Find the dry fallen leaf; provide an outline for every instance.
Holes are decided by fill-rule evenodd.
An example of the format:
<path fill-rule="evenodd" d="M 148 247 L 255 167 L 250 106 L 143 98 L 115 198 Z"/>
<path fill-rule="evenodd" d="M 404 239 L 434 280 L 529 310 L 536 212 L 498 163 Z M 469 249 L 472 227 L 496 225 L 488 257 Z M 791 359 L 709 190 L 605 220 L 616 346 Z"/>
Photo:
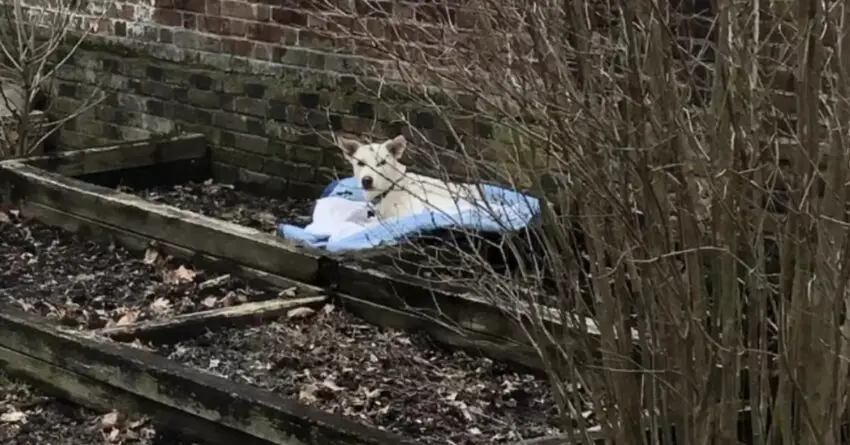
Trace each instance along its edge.
<path fill-rule="evenodd" d="M 273 225 L 277 222 L 277 218 L 274 214 L 267 212 L 259 212 L 254 215 L 256 220 L 262 223 L 269 225 Z"/>
<path fill-rule="evenodd" d="M 11 218 L 4 212 L 0 211 L 0 224 L 6 223 L 10 223 L 11 222 Z"/>
<path fill-rule="evenodd" d="M 211 296 L 206 298 L 200 303 L 204 306 L 208 308 L 214 308 L 218 302 L 217 298 L 213 296 Z"/>
<path fill-rule="evenodd" d="M 113 443 L 119 442 L 120 437 L 120 430 L 116 428 L 112 428 L 109 432 L 105 437 L 105 438 L 108 442 Z"/>
<path fill-rule="evenodd" d="M 35 308 L 34 305 L 28 302 L 23 300 L 18 299 L 13 301 L 17 302 L 22 309 L 23 310 L 27 312 L 31 311 Z"/>
<path fill-rule="evenodd" d="M 122 326 L 132 324 L 136 322 L 138 318 L 138 312 L 135 310 L 130 310 L 121 317 L 119 319 L 115 324 L 118 326 Z"/>
<path fill-rule="evenodd" d="M 238 303 L 239 299 L 237 295 L 235 293 L 231 292 L 230 292 L 221 300 L 222 306 L 226 307 L 230 307 Z"/>
<path fill-rule="evenodd" d="M 189 282 L 194 280 L 197 274 L 196 272 L 181 265 L 181 266 L 174 270 L 173 275 L 178 281 L 182 281 Z"/>
<path fill-rule="evenodd" d="M 11 407 L 11 410 L 4 413 L 0 415 L 0 422 L 5 423 L 26 423 L 26 414 L 23 412 Z"/>
<path fill-rule="evenodd" d="M 381 395 L 382 391 L 381 389 L 372 389 L 374 390 L 366 391 L 364 396 L 368 399 L 372 399 L 376 398 Z"/>
<path fill-rule="evenodd" d="M 293 286 L 293 287 L 288 288 L 283 290 L 278 293 L 278 298 L 295 297 L 297 294 L 298 288 Z"/>
<path fill-rule="evenodd" d="M 327 379 L 322 382 L 322 386 L 334 392 L 343 391 L 341 390 L 345 389 L 337 385 L 334 381 L 330 379 Z"/>
<path fill-rule="evenodd" d="M 103 429 L 110 428 L 115 428 L 119 427 L 124 422 L 125 418 L 122 414 L 117 411 L 113 411 L 102 416 L 101 421 L 101 426 Z"/>
<path fill-rule="evenodd" d="M 286 315 L 290 319 L 301 319 L 306 318 L 314 314 L 315 314 L 315 310 L 307 307 L 299 307 L 289 310 Z"/>
<path fill-rule="evenodd" d="M 134 341 L 130 343 L 125 343 L 134 348 L 150 351 L 153 351 L 154 349 L 150 347 L 143 344 L 139 339 L 135 339 Z"/>
<path fill-rule="evenodd" d="M 145 425 L 148 421 L 148 419 L 144 417 L 142 417 L 132 422 L 128 425 L 128 428 L 132 429 L 136 429 L 140 427 Z"/>
<path fill-rule="evenodd" d="M 154 313 L 159 314 L 164 314 L 170 312 L 172 308 L 172 304 L 171 301 L 164 297 L 160 297 L 155 300 L 151 303 L 149 307 Z"/>
<path fill-rule="evenodd" d="M 150 248 L 146 250 L 144 255 L 143 262 L 150 265 L 155 264 L 159 257 L 159 252 L 154 249 Z"/>
<path fill-rule="evenodd" d="M 303 387 L 299 392 L 298 397 L 298 401 L 306 403 L 316 403 L 318 400 L 315 394 L 318 389 L 316 385 L 312 384 L 308 384 Z"/>

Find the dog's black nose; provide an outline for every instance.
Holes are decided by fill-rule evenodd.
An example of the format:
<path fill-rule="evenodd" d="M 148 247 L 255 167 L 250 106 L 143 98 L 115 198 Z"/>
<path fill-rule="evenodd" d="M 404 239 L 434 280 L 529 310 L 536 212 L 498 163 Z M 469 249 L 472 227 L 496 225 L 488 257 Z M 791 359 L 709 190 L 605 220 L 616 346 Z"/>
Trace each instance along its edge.
<path fill-rule="evenodd" d="M 362 178 L 361 183 L 363 188 L 367 190 L 373 189 L 372 188 L 374 184 L 373 178 L 369 176 L 366 176 Z"/>

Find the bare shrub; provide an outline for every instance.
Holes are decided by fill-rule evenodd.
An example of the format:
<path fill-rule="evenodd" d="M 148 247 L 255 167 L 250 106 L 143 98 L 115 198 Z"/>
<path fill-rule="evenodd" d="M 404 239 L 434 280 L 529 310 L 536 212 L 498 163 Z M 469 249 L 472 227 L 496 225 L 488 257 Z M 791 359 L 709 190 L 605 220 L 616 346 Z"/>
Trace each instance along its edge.
<path fill-rule="evenodd" d="M 100 102 L 104 97 L 102 90 L 97 89 L 72 112 L 50 118 L 40 110 L 55 90 L 53 86 L 57 70 L 61 69 L 98 24 L 100 19 L 105 15 L 111 2 L 107 1 L 86 2 L 74 0 L 13 0 L 2 4 L 0 19 L 0 99 L 0 139 L 0 158 L 26 156 L 39 149 L 44 141 L 60 128 L 63 124 Z"/>
<path fill-rule="evenodd" d="M 435 174 L 475 182 L 499 182 L 545 199 L 536 229 L 496 241 L 471 233 L 442 239 L 427 251 L 432 285 L 461 287 L 504 307 L 543 360 L 571 440 L 587 444 L 600 435 L 617 444 L 673 442 L 669 425 L 676 425 L 676 443 L 838 443 L 847 397 L 846 289 L 848 282 L 847 146 L 850 10 L 843 2 L 717 1 L 715 18 L 701 19 L 674 2 L 637 0 L 621 2 L 478 0 L 437 0 L 429 2 L 317 2 L 313 18 L 346 37 L 349 49 L 380 61 L 363 73 L 380 79 L 376 97 L 390 90 L 407 97 L 412 106 L 395 108 L 397 118 L 423 149 L 415 162 Z M 423 111 L 439 117 L 437 129 L 426 129 L 409 117 Z M 494 266 L 494 254 L 506 256 L 505 267 Z M 471 250 L 463 238 L 488 249 Z M 383 28 L 375 18 L 392 19 Z"/>

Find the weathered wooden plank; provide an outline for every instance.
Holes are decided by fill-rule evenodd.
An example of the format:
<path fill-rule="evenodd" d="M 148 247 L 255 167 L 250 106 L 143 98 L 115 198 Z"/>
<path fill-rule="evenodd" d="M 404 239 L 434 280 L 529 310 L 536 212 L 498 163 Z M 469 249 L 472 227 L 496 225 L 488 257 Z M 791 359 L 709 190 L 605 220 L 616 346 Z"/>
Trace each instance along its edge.
<path fill-rule="evenodd" d="M 151 320 L 120 326 L 105 328 L 94 331 L 95 334 L 121 341 L 126 341 L 137 339 L 159 343 L 167 342 L 171 343 L 186 339 L 210 329 L 242 326 L 252 323 L 260 323 L 283 316 L 291 309 L 299 307 L 314 307 L 322 304 L 328 300 L 328 296 L 322 295 L 302 298 L 295 298 L 279 299 L 257 302 L 252 302 L 230 307 L 215 309 L 180 315 L 171 318 Z"/>
<path fill-rule="evenodd" d="M 571 337 L 580 338 L 598 338 L 598 331 L 591 319 L 584 319 L 584 326 L 576 326 L 572 324 L 563 325 L 558 313 L 553 309 L 537 305 L 525 305 L 522 311 L 512 308 L 499 308 L 491 302 L 469 294 L 462 294 L 432 287 L 414 277 L 398 276 L 368 268 L 356 263 L 325 264 L 323 272 L 337 287 L 340 292 L 365 298 L 374 303 L 404 311 L 427 314 L 431 317 L 453 323 L 466 330 L 486 334 L 493 337 L 507 339 L 522 343 L 527 343 L 526 330 L 518 324 L 517 320 L 533 314 L 555 338 L 564 339 Z M 520 312 L 527 315 L 519 317 Z"/>
<path fill-rule="evenodd" d="M 215 161 L 215 152 L 213 151 L 210 169 L 212 175 L 217 181 L 234 184 L 241 189 L 247 190 L 260 195 L 277 196 L 287 196 L 299 198 L 309 198 L 319 196 L 325 186 L 304 183 L 258 172 Z"/>
<path fill-rule="evenodd" d="M 26 200 L 40 203 L 65 212 L 100 221 L 153 239 L 170 243 L 216 257 L 229 258 L 242 265 L 305 282 L 316 282 L 321 253 L 311 249 L 296 246 L 271 234 L 267 234 L 255 229 L 212 218 L 170 206 L 149 202 L 139 197 L 66 177 L 15 161 L 0 163 L 0 170 L 14 185 L 17 194 L 24 196 Z"/>
<path fill-rule="evenodd" d="M 411 332 L 426 333 L 439 343 L 454 348 L 464 350 L 474 355 L 482 355 L 493 359 L 515 364 L 533 371 L 543 371 L 543 367 L 538 355 L 531 348 L 526 345 L 494 337 L 460 328 L 437 318 L 423 316 L 422 314 L 389 308 L 369 301 L 344 294 L 337 294 L 336 296 L 342 307 L 346 310 L 374 325 Z"/>
<path fill-rule="evenodd" d="M 22 215 L 61 229 L 95 239 L 113 241 L 129 250 L 142 253 L 149 248 L 154 248 L 165 255 L 186 260 L 198 267 L 225 273 L 231 273 L 246 281 L 250 285 L 280 290 L 296 288 L 296 295 L 313 295 L 319 292 L 318 288 L 281 276 L 244 266 L 227 259 L 199 253 L 192 249 L 157 240 L 127 231 L 114 226 L 59 210 L 34 202 L 24 201 L 21 206 Z"/>
<path fill-rule="evenodd" d="M 48 324 L 34 315 L 25 313 L 13 307 L 3 306 L 0 310 L 0 346 L 48 363 L 87 378 L 93 379 L 129 393 L 209 421 L 218 423 L 274 444 L 289 445 L 308 443 L 318 445 L 335 444 L 382 445 L 415 443 L 393 434 L 368 427 L 338 415 L 327 413 L 246 384 L 236 383 L 223 378 L 184 366 L 147 351 L 102 340 L 94 336 L 87 338 L 77 332 L 69 332 Z"/>
<path fill-rule="evenodd" d="M 67 176 L 77 176 L 108 171 L 149 166 L 164 163 L 184 160 L 206 158 L 208 154 L 207 140 L 203 134 L 187 134 L 171 137 L 157 138 L 99 147 L 55 152 L 48 155 L 27 158 L 20 160 L 33 166 Z"/>
<path fill-rule="evenodd" d="M 586 444 L 588 439 L 595 445 L 604 445 L 606 442 L 602 430 L 588 433 L 577 432 L 572 436 L 567 435 L 549 436 L 519 441 L 509 444 L 512 445 L 582 445 Z"/>
<path fill-rule="evenodd" d="M 64 400 L 101 412 L 108 412 L 114 410 L 144 414 L 153 418 L 158 426 L 201 441 L 211 445 L 231 445 L 235 443 L 247 445 L 270 445 L 270 442 L 220 424 L 156 402 L 109 385 L 103 382 L 80 375 L 63 368 L 4 347 L 0 347 L 0 368 L 10 375 L 24 379 L 38 385 L 40 390 Z"/>

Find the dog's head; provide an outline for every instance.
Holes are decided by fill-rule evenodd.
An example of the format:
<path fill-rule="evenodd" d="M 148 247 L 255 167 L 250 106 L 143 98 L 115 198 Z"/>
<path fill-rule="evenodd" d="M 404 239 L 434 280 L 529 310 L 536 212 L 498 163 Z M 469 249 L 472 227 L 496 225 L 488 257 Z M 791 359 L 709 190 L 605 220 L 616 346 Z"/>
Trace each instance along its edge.
<path fill-rule="evenodd" d="M 395 138 L 381 143 L 374 143 L 362 144 L 357 141 L 338 137 L 337 142 L 347 160 L 352 164 L 354 175 L 368 194 L 380 193 L 387 190 L 402 178 L 407 168 L 399 161 L 407 146 L 405 137 L 400 135 Z"/>

